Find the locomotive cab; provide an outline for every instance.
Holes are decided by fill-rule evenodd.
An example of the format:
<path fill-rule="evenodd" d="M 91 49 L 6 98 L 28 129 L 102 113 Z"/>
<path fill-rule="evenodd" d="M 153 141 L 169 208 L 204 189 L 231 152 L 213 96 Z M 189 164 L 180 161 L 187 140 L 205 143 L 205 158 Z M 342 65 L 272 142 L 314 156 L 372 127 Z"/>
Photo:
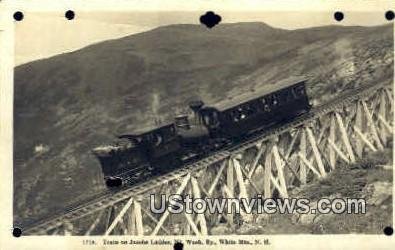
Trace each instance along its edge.
<path fill-rule="evenodd" d="M 203 125 L 206 127 L 211 131 L 215 131 L 218 127 L 219 129 L 220 121 L 219 117 L 220 115 L 217 109 L 210 107 L 206 107 L 202 109 L 201 109 L 199 113 L 199 115 Z"/>
<path fill-rule="evenodd" d="M 209 138 L 209 132 L 207 128 L 204 124 L 201 116 L 199 111 L 200 111 L 204 104 L 202 101 L 194 101 L 189 103 L 189 108 L 193 111 L 193 115 L 192 119 L 189 119 L 188 115 L 180 115 L 175 118 L 175 123 L 177 128 L 177 132 L 181 139 L 183 146 L 195 146 L 206 142 Z"/>
<path fill-rule="evenodd" d="M 219 113 L 217 109 L 210 107 L 206 107 L 202 101 L 194 101 L 196 102 L 191 102 L 189 106 L 193 110 L 195 119 L 196 125 L 204 127 L 209 130 L 216 129 L 219 125 Z"/>

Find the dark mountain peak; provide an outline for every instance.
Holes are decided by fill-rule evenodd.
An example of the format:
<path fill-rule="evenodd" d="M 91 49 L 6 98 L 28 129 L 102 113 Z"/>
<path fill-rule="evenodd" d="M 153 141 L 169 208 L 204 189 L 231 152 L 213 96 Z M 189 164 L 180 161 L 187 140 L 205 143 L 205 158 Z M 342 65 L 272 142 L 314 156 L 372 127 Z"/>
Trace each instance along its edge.
<path fill-rule="evenodd" d="M 258 29 L 262 30 L 263 29 L 269 30 L 278 29 L 263 22 L 237 22 L 235 23 L 224 23 L 219 25 L 218 28 L 222 28 L 241 29 Z"/>
<path fill-rule="evenodd" d="M 210 29 L 200 24 L 173 24 L 159 27 L 150 31 L 155 32 L 155 31 L 164 32 L 175 31 L 190 32 L 202 32 L 207 33 L 230 32 L 234 31 L 235 32 L 266 32 L 276 30 L 280 30 L 262 22 L 239 22 L 237 23 L 221 23 L 214 27 Z"/>
<path fill-rule="evenodd" d="M 219 29 L 224 28 L 249 28 L 253 27 L 260 28 L 269 28 L 274 29 L 273 27 L 263 22 L 244 22 L 228 23 L 222 22 L 218 24 L 218 25 L 211 29 L 209 29 L 205 26 L 200 24 L 172 24 L 158 27 L 157 30 L 166 29 L 191 29 L 201 28 L 211 30 Z"/>

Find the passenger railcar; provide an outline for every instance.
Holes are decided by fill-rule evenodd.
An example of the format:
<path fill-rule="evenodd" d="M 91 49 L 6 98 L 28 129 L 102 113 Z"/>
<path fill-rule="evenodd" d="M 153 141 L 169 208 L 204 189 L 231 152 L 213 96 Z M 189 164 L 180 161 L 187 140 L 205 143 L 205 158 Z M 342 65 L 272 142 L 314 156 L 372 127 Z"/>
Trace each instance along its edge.
<path fill-rule="evenodd" d="M 246 92 L 236 97 L 227 99 L 216 104 L 204 106 L 198 111 L 204 123 L 210 130 L 213 136 L 236 138 L 252 132 L 258 129 L 271 126 L 271 125 L 289 120 L 302 113 L 309 111 L 311 107 L 306 92 L 304 78 L 293 78 L 274 85 L 265 85 L 251 92 Z"/>

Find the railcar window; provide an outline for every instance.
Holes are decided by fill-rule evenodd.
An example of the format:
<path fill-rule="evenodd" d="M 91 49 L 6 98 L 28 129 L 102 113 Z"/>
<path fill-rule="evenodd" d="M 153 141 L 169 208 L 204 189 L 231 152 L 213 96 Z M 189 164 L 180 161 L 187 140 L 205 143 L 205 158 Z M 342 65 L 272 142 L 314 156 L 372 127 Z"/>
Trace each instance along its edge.
<path fill-rule="evenodd" d="M 228 114 L 229 120 L 231 120 L 235 121 L 235 113 L 233 112 L 229 112 Z"/>
<path fill-rule="evenodd" d="M 294 94 L 293 89 L 289 89 L 289 96 L 290 100 L 294 100 L 295 99 L 295 95 Z"/>
<path fill-rule="evenodd" d="M 170 133 L 173 134 L 174 134 L 175 130 L 175 129 L 172 125 L 170 128 Z"/>
<path fill-rule="evenodd" d="M 248 115 L 253 115 L 256 111 L 256 103 L 254 102 L 252 103 L 250 103 L 248 107 Z"/>
<path fill-rule="evenodd" d="M 237 108 L 239 109 L 232 111 L 232 120 L 236 122 L 238 122 L 240 120 L 241 114 L 241 108 Z"/>
<path fill-rule="evenodd" d="M 286 89 L 284 94 L 285 96 L 285 101 L 287 102 L 292 101 L 293 97 L 292 92 L 290 88 Z"/>
<path fill-rule="evenodd" d="M 287 103 L 289 100 L 289 91 L 291 90 L 287 89 L 284 89 L 281 94 L 281 103 Z"/>
<path fill-rule="evenodd" d="M 286 97 L 287 99 L 286 95 L 286 93 L 287 95 L 286 90 L 282 90 L 278 95 L 279 98 L 278 99 L 279 103 L 282 104 L 286 102 L 287 101 Z"/>
<path fill-rule="evenodd" d="M 213 112 L 213 117 L 214 121 L 217 121 L 218 119 L 218 113 L 217 112 Z"/>
<path fill-rule="evenodd" d="M 297 98 L 298 96 L 296 92 L 296 90 L 294 87 L 292 90 L 292 96 L 293 94 L 294 98 Z"/>
<path fill-rule="evenodd" d="M 173 126 L 171 126 L 167 129 L 166 134 L 168 137 L 172 137 L 174 135 L 175 129 Z"/>
<path fill-rule="evenodd" d="M 300 86 L 299 90 L 302 95 L 305 95 L 305 90 L 304 86 Z"/>
<path fill-rule="evenodd" d="M 242 107 L 239 107 L 238 110 L 239 111 L 238 115 L 238 119 L 241 120 L 245 119 L 246 118 L 248 113 L 249 113 L 249 106 L 250 105 L 246 104 Z"/>
<path fill-rule="evenodd" d="M 272 102 L 273 106 L 277 106 L 279 104 L 278 97 L 276 94 L 273 94 L 272 97 Z"/>
<path fill-rule="evenodd" d="M 148 141 L 152 141 L 153 137 L 154 136 L 150 133 L 145 136 L 147 138 L 144 138 Z"/>
<path fill-rule="evenodd" d="M 153 144 L 154 142 L 155 146 L 159 146 L 161 144 L 163 140 L 163 136 L 161 134 L 157 133 L 155 133 L 154 135 Z"/>
<path fill-rule="evenodd" d="M 238 120 L 239 122 L 240 113 L 237 109 L 234 113 L 233 118 L 235 119 L 233 120 L 237 122 Z"/>
<path fill-rule="evenodd" d="M 209 125 L 210 123 L 210 119 L 209 115 L 205 115 L 204 117 L 204 121 L 206 125 Z"/>
<path fill-rule="evenodd" d="M 212 112 L 212 124 L 210 125 L 214 126 L 218 126 L 219 123 L 218 114 L 215 110 L 215 112 Z"/>
<path fill-rule="evenodd" d="M 263 97 L 261 100 L 261 101 L 263 105 L 263 109 L 265 112 L 269 112 L 270 110 L 269 104 L 270 102 L 268 97 Z"/>
<path fill-rule="evenodd" d="M 170 132 L 170 128 L 165 128 L 163 129 L 159 132 L 162 138 L 162 139 L 166 140 L 171 136 Z"/>
<path fill-rule="evenodd" d="M 243 111 L 241 113 L 241 119 L 243 119 L 251 112 L 250 110 L 250 106 L 249 104 L 245 104 L 243 108 Z"/>
<path fill-rule="evenodd" d="M 302 86 L 298 86 L 293 89 L 295 91 L 293 91 L 296 98 L 299 98 L 305 95 L 305 91 L 304 86 L 300 85 Z"/>

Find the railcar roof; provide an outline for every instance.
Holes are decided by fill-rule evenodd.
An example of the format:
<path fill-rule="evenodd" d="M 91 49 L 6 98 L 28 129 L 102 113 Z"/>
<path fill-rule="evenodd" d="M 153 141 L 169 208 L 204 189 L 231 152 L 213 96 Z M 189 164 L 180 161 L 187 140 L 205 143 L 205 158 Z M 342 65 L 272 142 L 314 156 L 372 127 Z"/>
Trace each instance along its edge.
<path fill-rule="evenodd" d="M 220 111 L 223 111 L 229 109 L 238 105 L 258 98 L 265 95 L 288 87 L 305 81 L 308 79 L 305 77 L 291 77 L 274 84 L 266 84 L 262 86 L 251 91 L 246 92 L 236 96 L 228 98 L 214 104 L 209 105 L 205 105 L 205 107 L 212 107 Z"/>

